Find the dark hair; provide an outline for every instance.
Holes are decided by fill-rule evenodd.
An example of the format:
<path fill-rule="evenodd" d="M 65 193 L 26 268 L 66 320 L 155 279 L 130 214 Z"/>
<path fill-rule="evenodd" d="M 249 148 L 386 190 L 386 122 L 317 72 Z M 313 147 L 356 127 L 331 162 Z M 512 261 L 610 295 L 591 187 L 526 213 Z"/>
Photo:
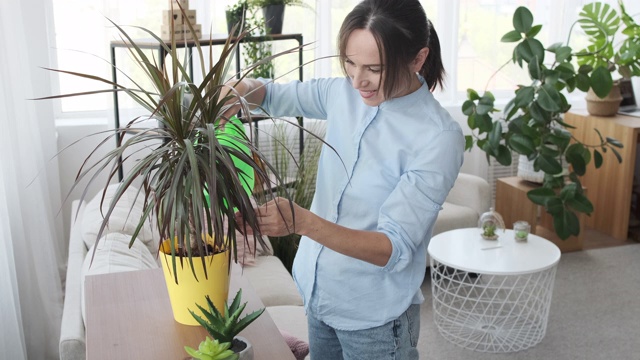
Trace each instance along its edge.
<path fill-rule="evenodd" d="M 434 90 L 438 85 L 442 89 L 445 72 L 442 62 L 439 39 L 431 21 L 427 19 L 424 9 L 418 0 L 363 0 L 345 17 L 338 36 L 338 47 L 343 70 L 346 74 L 344 62 L 347 58 L 345 52 L 348 38 L 354 30 L 363 29 L 369 30 L 377 42 L 380 53 L 380 57 L 384 63 L 384 83 L 391 86 L 385 86 L 385 97 L 390 98 L 397 93 L 397 87 L 405 82 L 397 81 L 412 76 L 408 69 L 409 64 L 414 60 L 420 50 L 425 47 L 429 47 L 429 54 L 423 66 L 419 72 L 425 79 L 430 90 Z"/>

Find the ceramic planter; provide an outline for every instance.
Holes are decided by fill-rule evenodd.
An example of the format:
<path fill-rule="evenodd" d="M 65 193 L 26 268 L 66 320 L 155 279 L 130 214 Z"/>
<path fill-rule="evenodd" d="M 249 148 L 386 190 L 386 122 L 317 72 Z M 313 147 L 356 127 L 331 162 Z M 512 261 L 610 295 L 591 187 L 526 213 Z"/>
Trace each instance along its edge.
<path fill-rule="evenodd" d="M 266 22 L 267 34 L 282 34 L 283 21 L 285 9 L 285 5 L 269 5 L 262 8 L 264 18 Z"/>
<path fill-rule="evenodd" d="M 239 356 L 238 360 L 253 360 L 254 358 L 254 351 L 252 346 L 250 342 L 245 338 L 241 336 L 236 336 L 233 341 L 233 345 L 231 349 L 235 351 L 234 349 L 237 341 L 244 343 L 246 346 L 242 351 L 236 352 Z"/>
<path fill-rule="evenodd" d="M 620 88 L 618 82 L 614 82 L 611 92 L 604 98 L 599 98 L 590 88 L 585 97 L 587 104 L 587 109 L 588 113 L 594 116 L 604 116 L 602 117 L 614 116 L 618 112 L 622 98 Z"/>
<path fill-rule="evenodd" d="M 200 311 L 195 304 L 198 304 L 207 309 L 206 296 L 210 297 L 217 309 L 223 309 L 228 298 L 230 273 L 229 272 L 229 257 L 227 252 L 204 257 L 204 266 L 201 257 L 193 257 L 193 265 L 196 276 L 195 278 L 187 258 L 181 259 L 176 257 L 176 265 L 177 283 L 173 268 L 168 240 L 164 240 L 160 253 L 160 257 L 174 317 L 177 322 L 185 325 L 200 326 L 188 310 L 190 309 L 199 315 Z M 205 265 L 207 276 L 205 276 Z"/>

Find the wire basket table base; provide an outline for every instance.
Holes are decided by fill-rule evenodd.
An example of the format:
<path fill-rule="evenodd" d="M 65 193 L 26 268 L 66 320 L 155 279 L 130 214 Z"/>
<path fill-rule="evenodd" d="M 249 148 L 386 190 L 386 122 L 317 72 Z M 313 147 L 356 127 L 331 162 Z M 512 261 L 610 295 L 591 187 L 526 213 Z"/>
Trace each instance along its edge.
<path fill-rule="evenodd" d="M 431 258 L 431 279 L 433 299 L 434 320 L 441 335 L 454 344 L 476 351 L 494 353 L 514 352 L 529 348 L 539 343 L 545 335 L 555 276 L 556 266 L 534 273 L 514 275 L 494 275 L 470 273 L 446 266 Z"/>

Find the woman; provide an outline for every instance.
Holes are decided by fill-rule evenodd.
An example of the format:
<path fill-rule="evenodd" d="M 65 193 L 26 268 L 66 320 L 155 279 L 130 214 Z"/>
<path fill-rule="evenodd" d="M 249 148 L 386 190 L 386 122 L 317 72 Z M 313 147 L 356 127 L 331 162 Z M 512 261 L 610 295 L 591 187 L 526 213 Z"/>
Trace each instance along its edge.
<path fill-rule="evenodd" d="M 310 211 L 279 198 L 258 208 L 263 234 L 280 237 L 293 232 L 303 235 L 294 263 L 293 275 L 304 300 L 308 317 L 311 359 L 418 359 L 417 343 L 419 334 L 419 305 L 424 300 L 420 289 L 426 270 L 426 250 L 437 215 L 458 174 L 463 159 L 464 139 L 460 127 L 432 96 L 431 91 L 442 84 L 444 74 L 438 37 L 418 0 L 363 0 L 348 14 L 339 32 L 339 54 L 346 77 L 277 84 L 248 78 L 235 86 L 249 103 L 259 104 L 273 116 L 301 116 L 328 121 L 325 141 L 336 150 L 324 148 L 320 157 L 315 196 Z"/>

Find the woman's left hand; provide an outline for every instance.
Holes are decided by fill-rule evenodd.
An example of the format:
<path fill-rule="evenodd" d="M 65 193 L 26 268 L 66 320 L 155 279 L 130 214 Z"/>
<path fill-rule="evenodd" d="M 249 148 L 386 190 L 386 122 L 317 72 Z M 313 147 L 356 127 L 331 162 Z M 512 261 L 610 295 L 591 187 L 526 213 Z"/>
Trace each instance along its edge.
<path fill-rule="evenodd" d="M 257 218 L 258 216 L 259 228 L 263 235 L 272 236 L 285 236 L 294 233 L 300 233 L 300 227 L 303 222 L 303 218 L 309 211 L 290 201 L 285 198 L 278 197 L 255 209 Z M 239 223 L 243 221 L 241 213 L 236 213 L 236 219 Z"/>

